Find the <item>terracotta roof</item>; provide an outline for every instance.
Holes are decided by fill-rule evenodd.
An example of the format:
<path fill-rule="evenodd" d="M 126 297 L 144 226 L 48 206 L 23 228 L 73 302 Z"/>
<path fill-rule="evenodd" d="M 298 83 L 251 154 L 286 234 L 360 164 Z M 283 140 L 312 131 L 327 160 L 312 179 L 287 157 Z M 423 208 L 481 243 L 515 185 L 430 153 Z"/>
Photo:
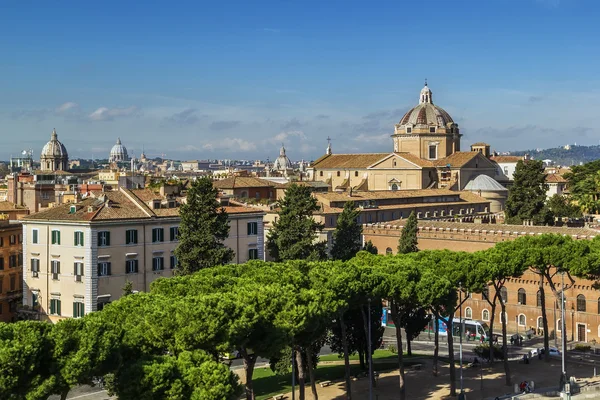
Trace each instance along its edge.
<path fill-rule="evenodd" d="M 379 161 L 391 153 L 360 153 L 356 154 L 336 154 L 326 155 L 313 162 L 312 167 L 322 169 L 333 168 L 331 169 L 340 168 L 366 168 Z"/>
<path fill-rule="evenodd" d="M 352 200 L 356 201 L 367 200 L 395 199 L 400 198 L 407 198 L 428 197 L 448 195 L 467 194 L 471 195 L 473 193 L 467 192 L 458 192 L 445 189 L 417 189 L 413 190 L 404 190 L 390 191 L 392 190 L 380 191 L 354 192 L 351 198 L 347 193 L 338 193 L 334 192 L 320 193 L 315 193 L 314 196 L 318 199 L 324 199 L 330 201 L 343 201 Z"/>
<path fill-rule="evenodd" d="M 435 165 L 439 167 L 443 167 L 449 165 L 452 167 L 462 167 L 467 163 L 481 153 L 475 151 L 473 152 L 456 152 L 447 157 L 440 159 L 435 161 Z"/>
<path fill-rule="evenodd" d="M 546 182 L 551 183 L 566 183 L 567 181 L 562 175 L 558 174 L 547 174 L 546 177 Z"/>
<path fill-rule="evenodd" d="M 231 189 L 238 188 L 261 187 L 274 187 L 277 185 L 276 183 L 261 179 L 252 177 L 237 177 L 229 177 L 222 180 L 218 180 L 213 182 L 213 186 L 218 189 Z"/>
<path fill-rule="evenodd" d="M 475 143 L 474 143 L 470 146 L 488 146 L 490 145 L 484 142 L 477 142 Z"/>
<path fill-rule="evenodd" d="M 0 201 L 0 211 L 4 211 L 21 210 L 28 210 L 28 208 L 23 206 L 18 205 L 14 203 L 7 201 Z"/>
<path fill-rule="evenodd" d="M 499 163 L 515 163 L 519 161 L 524 159 L 524 157 L 520 156 L 504 156 L 500 155 L 498 156 L 494 156 L 490 157 L 491 160 L 496 162 Z"/>
<path fill-rule="evenodd" d="M 233 215 L 237 214 L 256 213 L 263 213 L 264 215 L 264 211 L 260 209 L 256 208 L 247 207 L 241 206 L 226 206 L 224 207 L 223 207 L 227 213 Z"/>
<path fill-rule="evenodd" d="M 421 167 L 433 167 L 434 165 L 433 161 L 429 160 L 423 159 L 411 153 L 405 152 L 396 152 L 395 154 Z"/>

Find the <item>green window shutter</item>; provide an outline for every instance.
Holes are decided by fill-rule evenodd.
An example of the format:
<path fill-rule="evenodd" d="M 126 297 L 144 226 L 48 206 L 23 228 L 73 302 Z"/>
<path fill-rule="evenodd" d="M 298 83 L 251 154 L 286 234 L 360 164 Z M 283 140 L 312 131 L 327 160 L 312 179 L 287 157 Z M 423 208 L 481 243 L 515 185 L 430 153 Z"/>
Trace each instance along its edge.
<path fill-rule="evenodd" d="M 247 223 L 247 235 L 251 235 L 251 223 L 249 223 L 251 222 Z"/>
<path fill-rule="evenodd" d="M 50 306 L 50 314 L 54 314 L 55 312 L 55 300 L 53 299 L 51 299 Z"/>
<path fill-rule="evenodd" d="M 56 302 L 57 304 L 56 308 L 58 309 L 56 311 L 58 315 L 61 315 L 61 300 L 57 300 Z"/>
<path fill-rule="evenodd" d="M 110 246 L 110 232 L 106 232 L 106 245 L 109 246 Z"/>
<path fill-rule="evenodd" d="M 84 303 L 79 303 L 80 307 L 80 316 L 84 317 L 85 311 Z"/>
<path fill-rule="evenodd" d="M 51 242 L 52 244 L 56 244 L 56 231 L 52 231 L 51 234 Z"/>
<path fill-rule="evenodd" d="M 57 273 L 60 274 L 60 261 L 57 261 L 56 264 Z"/>
<path fill-rule="evenodd" d="M 73 302 L 73 317 L 76 318 L 77 316 L 78 307 L 77 306 L 78 303 L 77 302 Z"/>
<path fill-rule="evenodd" d="M 103 233 L 99 232 L 97 234 L 97 243 L 99 247 L 101 244 L 101 238 L 102 234 Z"/>
<path fill-rule="evenodd" d="M 136 274 L 138 271 L 138 263 L 139 263 L 137 259 L 135 260 L 134 261 L 134 270 Z"/>
<path fill-rule="evenodd" d="M 133 236 L 134 238 L 133 243 L 137 244 L 138 242 L 138 231 L 136 230 L 133 231 Z"/>
<path fill-rule="evenodd" d="M 111 275 L 111 262 L 108 262 L 107 265 L 107 275 Z"/>
<path fill-rule="evenodd" d="M 157 240 L 157 231 L 158 230 L 154 229 L 152 231 L 152 242 L 156 242 Z"/>
<path fill-rule="evenodd" d="M 38 243 L 38 232 L 35 228 L 32 232 L 32 242 L 34 243 Z"/>
<path fill-rule="evenodd" d="M 61 244 L 60 231 L 57 231 L 57 244 L 59 245 Z"/>

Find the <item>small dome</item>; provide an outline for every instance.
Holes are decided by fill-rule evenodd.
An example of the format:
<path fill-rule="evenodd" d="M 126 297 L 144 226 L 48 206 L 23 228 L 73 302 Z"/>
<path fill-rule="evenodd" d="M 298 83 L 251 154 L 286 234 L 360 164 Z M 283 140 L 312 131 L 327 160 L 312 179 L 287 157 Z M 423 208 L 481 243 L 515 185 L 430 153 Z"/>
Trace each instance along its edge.
<path fill-rule="evenodd" d="M 486 192 L 494 191 L 499 192 L 507 192 L 508 190 L 494 179 L 486 175 L 481 174 L 476 177 L 468 182 L 463 190 L 475 192 L 479 191 Z"/>
<path fill-rule="evenodd" d="M 128 159 L 128 155 L 127 150 L 122 144 L 120 140 L 120 138 L 118 138 L 116 143 L 112 148 L 110 152 L 109 158 L 109 162 L 116 162 L 127 161 Z"/>
<path fill-rule="evenodd" d="M 292 164 L 288 157 L 286 155 L 284 146 L 282 145 L 279 156 L 275 161 L 273 166 L 273 170 L 284 171 L 288 169 L 293 169 Z"/>
<path fill-rule="evenodd" d="M 450 124 L 454 124 L 454 122 L 450 115 L 442 108 L 434 105 L 432 98 L 432 92 L 425 82 L 424 88 L 420 91 L 419 105 L 418 105 L 407 112 L 399 122 L 399 126 L 408 125 L 422 125 L 442 127 L 446 127 Z"/>
<path fill-rule="evenodd" d="M 56 130 L 54 129 L 51 135 L 51 139 L 43 148 L 41 154 L 41 158 L 68 158 L 68 154 L 65 147 L 57 138 Z"/>

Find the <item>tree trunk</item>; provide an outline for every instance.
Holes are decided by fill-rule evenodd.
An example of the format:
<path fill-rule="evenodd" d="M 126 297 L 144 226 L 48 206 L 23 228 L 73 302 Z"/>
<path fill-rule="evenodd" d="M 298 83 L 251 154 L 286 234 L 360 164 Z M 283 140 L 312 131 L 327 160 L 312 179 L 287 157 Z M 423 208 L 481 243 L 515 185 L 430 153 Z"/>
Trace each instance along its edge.
<path fill-rule="evenodd" d="M 305 400 L 305 368 L 304 361 L 302 355 L 302 349 L 299 347 L 297 347 L 296 355 L 296 359 L 298 371 L 298 378 L 299 396 L 299 400 Z"/>
<path fill-rule="evenodd" d="M 361 370 L 365 370 L 367 368 L 365 362 L 365 352 L 360 346 L 358 350 L 359 360 Z"/>
<path fill-rule="evenodd" d="M 346 327 L 343 316 L 343 312 L 340 312 L 339 315 L 341 329 L 343 352 L 344 352 L 345 372 L 346 392 L 346 396 L 347 400 L 352 400 L 351 390 L 351 386 L 350 367 L 349 361 L 348 346 L 346 332 Z"/>
<path fill-rule="evenodd" d="M 367 365 L 367 369 L 369 372 L 369 378 L 372 382 L 375 387 L 376 383 L 373 375 L 370 375 L 371 371 L 369 367 L 371 360 L 372 354 L 369 350 L 369 345 L 370 345 L 369 341 L 368 320 L 367 318 L 370 318 L 370 314 L 365 313 L 365 307 L 360 306 L 363 322 L 363 326 L 365 334 L 365 344 L 366 342 L 365 351 L 365 361 Z"/>
<path fill-rule="evenodd" d="M 509 364 L 508 357 L 507 336 L 507 332 L 506 310 L 505 312 L 506 307 L 504 302 L 501 298 L 501 318 L 502 324 L 503 346 L 503 358 L 504 358 L 503 362 L 505 373 L 506 385 L 509 386 L 511 385 L 511 380 Z"/>
<path fill-rule="evenodd" d="M 400 317 L 398 314 L 398 307 L 396 302 L 392 302 L 392 314 L 396 331 L 397 345 L 397 353 L 399 368 L 399 396 L 400 400 L 405 400 L 406 396 L 405 383 L 405 371 L 403 363 L 403 352 L 402 335 L 402 331 L 400 325 Z"/>
<path fill-rule="evenodd" d="M 493 340 L 494 336 L 493 331 L 495 315 L 496 307 L 496 302 L 494 301 L 491 305 L 490 321 L 489 328 L 489 360 L 491 365 L 494 361 L 494 345 Z"/>
<path fill-rule="evenodd" d="M 311 389 L 313 397 L 314 400 L 318 400 L 318 393 L 317 393 L 315 377 L 313 365 L 312 354 L 312 350 L 313 352 L 312 346 L 309 346 L 306 351 L 307 365 L 309 376 L 309 377 L 311 384 Z"/>
<path fill-rule="evenodd" d="M 439 343 L 439 329 L 438 331 L 439 323 L 439 318 L 436 313 L 434 321 L 434 348 L 433 363 L 432 370 L 433 376 L 438 376 L 439 371 L 438 370 L 438 365 Z"/>
<path fill-rule="evenodd" d="M 67 388 L 61 392 L 60 396 L 60 400 L 66 400 L 70 390 L 71 389 Z"/>
<path fill-rule="evenodd" d="M 407 339 L 406 337 L 407 345 L 407 354 L 409 357 L 412 356 L 411 341 L 407 333 Z"/>
<path fill-rule="evenodd" d="M 255 396 L 253 388 L 253 373 L 255 365 L 256 359 L 256 355 L 249 355 L 246 348 L 243 347 L 239 350 L 243 358 L 244 364 L 245 377 L 246 381 L 245 386 L 246 400 L 255 400 Z"/>
<path fill-rule="evenodd" d="M 448 353 L 449 361 L 450 383 L 450 396 L 456 396 L 456 371 L 454 361 L 453 335 L 453 314 L 448 317 L 447 323 L 448 331 L 447 339 L 448 337 Z"/>
<path fill-rule="evenodd" d="M 541 305 L 541 314 L 543 323 L 544 337 L 544 359 L 547 363 L 550 361 L 549 348 L 549 333 L 547 315 L 545 304 L 544 276 L 540 274 L 540 280 L 539 285 Z M 557 333 L 556 326 L 554 328 L 554 335 L 558 334 Z"/>

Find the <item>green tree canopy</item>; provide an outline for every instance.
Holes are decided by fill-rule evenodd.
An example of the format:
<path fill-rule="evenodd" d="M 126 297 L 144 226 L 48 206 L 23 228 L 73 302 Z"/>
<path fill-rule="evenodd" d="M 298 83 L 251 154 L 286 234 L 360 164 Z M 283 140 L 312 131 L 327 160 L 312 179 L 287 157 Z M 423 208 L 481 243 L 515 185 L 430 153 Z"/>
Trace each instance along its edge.
<path fill-rule="evenodd" d="M 312 216 L 314 212 L 320 210 L 316 200 L 311 194 L 310 187 L 291 184 L 285 192 L 285 197 L 279 203 L 280 208 L 277 219 L 268 234 L 267 241 L 267 247 L 271 256 L 277 261 L 294 260 L 322 260 L 326 258 L 326 242 L 317 242 L 317 233 L 323 229 L 323 225 L 315 221 Z"/>
<path fill-rule="evenodd" d="M 210 178 L 204 177 L 193 182 L 187 193 L 186 203 L 182 204 L 179 212 L 181 220 L 178 236 L 179 243 L 175 251 L 179 265 L 178 274 L 190 274 L 199 270 L 229 263 L 234 258 L 234 252 L 222 243 L 229 237 L 229 229 L 228 216 L 224 209 L 220 206 L 217 200 L 217 191 L 213 186 Z"/>
<path fill-rule="evenodd" d="M 555 194 L 547 201 L 547 206 L 550 211 L 554 217 L 561 218 L 565 217 L 570 218 L 579 218 L 583 216 L 581 209 L 578 205 L 573 204 L 567 197 L 563 195 Z"/>
<path fill-rule="evenodd" d="M 509 194 L 506 204 L 506 222 L 512 224 L 521 224 L 525 220 L 531 220 L 537 225 L 542 225 L 552 222 L 552 216 L 548 209 L 545 207 L 546 195 L 548 189 L 543 161 L 531 160 L 524 161 L 520 160 L 517 164 L 513 177 L 514 181 L 513 185 L 509 189 Z"/>
<path fill-rule="evenodd" d="M 418 251 L 417 243 L 417 239 L 418 223 L 416 215 L 414 211 L 412 211 L 406 222 L 406 223 L 402 230 L 398 245 L 398 253 L 404 254 L 416 252 Z"/>
<path fill-rule="evenodd" d="M 572 197 L 583 210 L 589 213 L 596 213 L 600 212 L 600 160 L 595 160 L 582 165 L 576 165 L 571 167 L 571 171 L 563 175 L 568 182 L 570 192 Z"/>
<path fill-rule="evenodd" d="M 361 242 L 362 227 L 357 221 L 360 212 L 356 207 L 353 201 L 347 201 L 342 212 L 338 217 L 335 231 L 333 233 L 333 245 L 331 251 L 331 255 L 333 259 L 346 261 L 354 257 L 361 249 Z"/>

